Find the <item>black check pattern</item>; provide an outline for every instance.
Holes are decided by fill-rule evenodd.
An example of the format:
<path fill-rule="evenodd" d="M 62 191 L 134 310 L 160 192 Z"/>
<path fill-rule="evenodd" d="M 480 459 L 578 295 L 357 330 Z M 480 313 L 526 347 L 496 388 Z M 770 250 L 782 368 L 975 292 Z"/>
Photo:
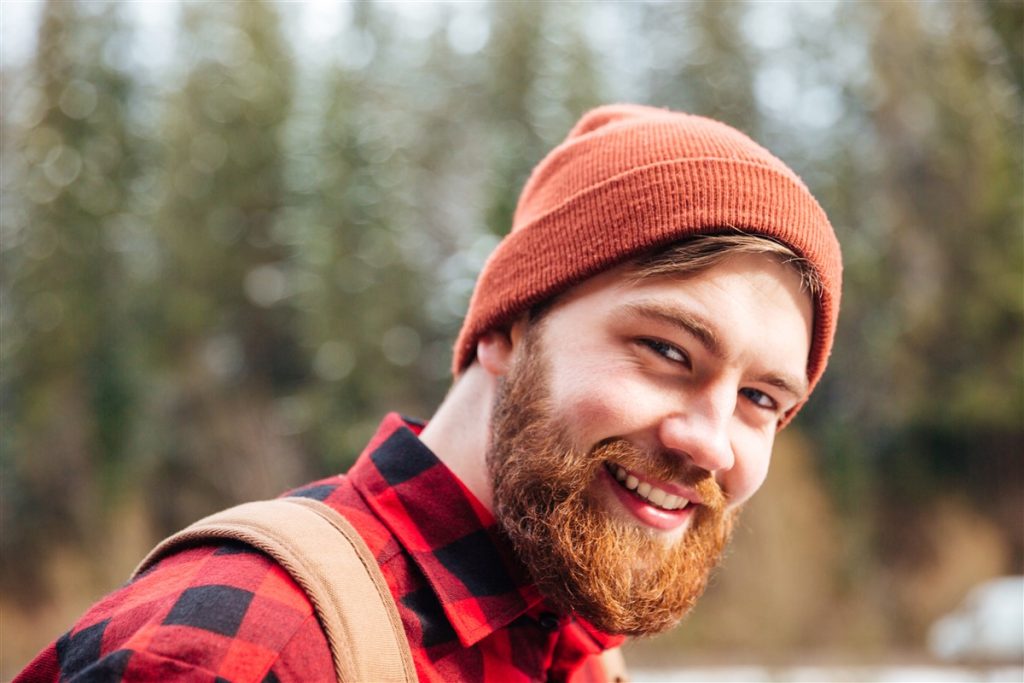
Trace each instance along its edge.
<path fill-rule="evenodd" d="M 186 589 L 177 600 L 163 623 L 167 625 L 181 625 L 205 630 L 229 637 L 236 635 L 253 597 L 252 592 L 224 585 L 208 585 Z"/>
<path fill-rule="evenodd" d="M 379 564 L 395 598 L 420 680 L 439 683 L 450 681 L 589 681 L 602 674 L 593 655 L 622 641 L 600 633 L 581 620 L 551 614 L 497 530 L 492 516 L 415 436 L 419 429 L 390 414 L 350 473 L 298 488 L 289 495 L 319 499 L 338 510 L 357 528 Z M 269 558 L 239 543 L 189 549 L 166 558 L 143 575 L 94 605 L 68 633 L 45 650 L 16 678 L 16 682 L 158 680 L 248 683 L 285 683 L 333 680 L 334 674 L 329 649 L 313 609 L 302 590 Z"/>
<path fill-rule="evenodd" d="M 56 644 L 57 656 L 62 670 L 70 676 L 81 672 L 100 658 L 103 635 L 111 619 L 105 619 L 73 634 L 66 634 L 59 639 Z"/>

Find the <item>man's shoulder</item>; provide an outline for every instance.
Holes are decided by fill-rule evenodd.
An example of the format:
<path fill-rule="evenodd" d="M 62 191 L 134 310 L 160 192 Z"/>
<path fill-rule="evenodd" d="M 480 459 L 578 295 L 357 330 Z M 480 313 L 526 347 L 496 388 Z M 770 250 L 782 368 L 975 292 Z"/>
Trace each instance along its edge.
<path fill-rule="evenodd" d="M 35 659 L 19 677 L 18 681 L 94 679 L 165 680 L 169 678 L 199 680 L 262 681 L 289 678 L 311 680 L 334 676 L 330 653 L 308 596 L 284 568 L 269 556 L 239 541 L 214 541 L 176 550 L 93 605 L 76 624 Z M 333 477 L 297 488 L 284 494 L 321 500 L 352 521 L 361 535 L 371 530 L 380 535 L 343 477 Z M 288 655 L 299 643 L 304 651 L 297 666 Z"/>
<path fill-rule="evenodd" d="M 156 562 L 150 568 L 93 605 L 82 618 L 23 671 L 18 680 L 72 680 L 100 675 L 105 679 L 160 680 L 168 679 L 253 681 L 272 680 L 316 680 L 334 677 L 329 648 L 307 594 L 275 559 L 242 542 L 214 542 L 177 550 Z M 315 499 L 333 508 L 350 522 L 382 565 L 399 552 L 393 534 L 372 511 L 346 476 L 333 476 L 287 491 L 283 496 Z"/>
<path fill-rule="evenodd" d="M 316 481 L 286 492 L 283 497 L 301 497 L 317 500 L 331 507 L 351 523 L 380 565 L 384 565 L 401 552 L 401 548 L 390 528 L 372 509 L 358 491 L 351 478 L 343 475 Z"/>
<path fill-rule="evenodd" d="M 243 544 L 230 542 L 219 545 L 192 548 L 173 554 L 94 605 L 75 626 L 37 659 L 38 664 L 57 668 L 61 680 L 89 679 L 100 674 L 106 679 L 158 680 L 173 677 L 203 680 L 261 681 L 267 678 L 295 640 L 304 640 L 315 649 L 319 639 L 324 657 L 308 656 L 303 676 L 317 677 L 320 662 L 326 662 L 326 674 L 331 675 L 331 659 L 311 605 L 304 592 L 276 562 Z M 24 680 L 31 680 L 31 665 Z"/>

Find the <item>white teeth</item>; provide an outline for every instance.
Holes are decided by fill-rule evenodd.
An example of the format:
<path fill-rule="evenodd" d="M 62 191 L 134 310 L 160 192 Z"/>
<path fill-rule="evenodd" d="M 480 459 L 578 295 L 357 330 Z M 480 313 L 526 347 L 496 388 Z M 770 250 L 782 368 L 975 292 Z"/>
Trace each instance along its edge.
<path fill-rule="evenodd" d="M 663 506 L 667 509 L 671 510 L 682 509 L 689 505 L 689 501 L 683 497 L 675 496 L 669 496 Z"/>
<path fill-rule="evenodd" d="M 690 503 L 687 499 L 677 495 L 669 493 L 646 482 L 642 482 L 635 476 L 629 473 L 622 467 L 609 462 L 609 469 L 613 471 L 614 476 L 624 487 L 650 502 L 653 505 L 666 510 L 676 510 L 685 508 Z"/>
<path fill-rule="evenodd" d="M 660 489 L 654 488 L 647 497 L 652 504 L 661 507 L 667 507 L 665 504 L 667 497 L 671 494 L 668 494 L 664 491 Z"/>

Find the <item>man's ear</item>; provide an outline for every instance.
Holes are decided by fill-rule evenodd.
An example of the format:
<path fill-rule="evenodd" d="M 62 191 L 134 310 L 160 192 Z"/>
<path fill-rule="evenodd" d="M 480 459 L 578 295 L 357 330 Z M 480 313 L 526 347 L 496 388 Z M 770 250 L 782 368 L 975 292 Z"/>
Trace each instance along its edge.
<path fill-rule="evenodd" d="M 529 325 L 528 318 L 524 315 L 515 322 L 510 329 L 491 330 L 482 335 L 477 343 L 477 360 L 486 371 L 495 376 L 503 376 L 507 374 L 514 361 L 516 350 L 521 344 Z"/>
<path fill-rule="evenodd" d="M 477 342 L 477 359 L 481 366 L 490 374 L 494 376 L 504 376 L 510 369 L 514 352 L 513 342 L 509 332 L 502 330 L 490 330 L 482 335 Z"/>

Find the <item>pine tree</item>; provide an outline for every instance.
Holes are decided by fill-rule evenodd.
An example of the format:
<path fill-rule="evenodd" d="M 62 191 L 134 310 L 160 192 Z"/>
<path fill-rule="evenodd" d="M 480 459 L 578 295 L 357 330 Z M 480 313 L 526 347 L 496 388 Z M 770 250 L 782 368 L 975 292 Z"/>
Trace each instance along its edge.
<path fill-rule="evenodd" d="M 883 188 L 899 188 L 899 192 L 887 191 L 887 217 L 895 228 L 884 252 L 896 295 L 877 312 L 898 322 L 893 347 L 878 360 L 891 378 L 889 398 L 897 403 L 887 418 L 891 436 L 886 451 L 907 476 L 893 480 L 900 500 L 913 508 L 950 484 L 988 504 L 1009 528 L 1015 529 L 1014 557 L 1024 558 L 1019 514 L 1009 512 L 1021 496 L 1018 458 L 1024 439 L 1020 418 L 1024 411 L 1024 378 L 1019 348 L 1024 335 L 1020 290 L 1024 249 L 1019 235 L 1024 216 L 1021 192 L 1022 146 L 1012 143 L 1024 108 L 1020 89 L 1013 87 L 1012 57 L 993 36 L 977 5 L 944 6 L 893 5 L 880 14 L 874 58 L 879 96 L 871 122 L 889 162 L 876 181 Z"/>
<path fill-rule="evenodd" d="M 552 8 L 545 3 L 496 2 L 492 4 L 492 38 L 487 50 L 489 66 L 486 118 L 494 147 L 491 157 L 494 161 L 493 195 L 487 214 L 487 225 L 494 234 L 504 236 L 511 224 L 519 189 L 524 185 L 531 169 L 547 151 L 542 133 L 538 129 L 536 80 L 547 53 L 542 30 L 545 20 Z"/>
<path fill-rule="evenodd" d="M 390 409 L 423 416 L 441 397 L 447 378 L 447 349 L 438 354 L 439 332 L 431 314 L 432 282 L 445 249 L 432 239 L 443 236 L 441 206 L 431 192 L 445 192 L 447 140 L 460 121 L 432 108 L 443 101 L 445 81 L 436 79 L 452 66 L 436 48 L 437 33 L 414 41 L 399 40 L 398 29 L 373 3 L 356 5 L 354 19 L 340 37 L 340 60 L 313 74 L 316 105 L 304 125 L 301 164 L 314 180 L 296 200 L 301 209 L 302 241 L 297 245 L 302 279 L 310 284 L 299 294 L 302 339 L 312 358 L 313 380 L 296 398 L 304 415 L 304 441 L 326 473 L 342 470 L 359 454 L 383 414 Z M 415 69 L 409 62 L 421 50 L 429 50 L 430 68 Z"/>
<path fill-rule="evenodd" d="M 226 502 L 275 494 L 283 482 L 301 478 L 302 461 L 287 436 L 276 400 L 304 379 L 306 362 L 293 336 L 290 236 L 281 233 L 277 223 L 284 201 L 282 136 L 291 105 L 293 67 L 280 34 L 278 16 L 266 2 L 189 4 L 183 8 L 179 38 L 184 52 L 191 55 L 183 87 L 169 100 L 163 135 L 166 197 L 156 223 L 163 256 L 161 275 L 150 299 L 155 343 L 150 351 L 158 382 L 151 407 L 158 427 L 152 430 L 148 447 L 155 455 L 151 477 L 164 484 L 151 501 L 159 530 L 171 530 Z"/>
<path fill-rule="evenodd" d="M 649 103 L 720 119 L 757 138 L 759 119 L 753 88 L 753 60 L 749 43 L 741 33 L 742 20 L 747 8 L 742 2 L 701 0 L 693 3 L 672 3 L 640 6 L 645 47 L 649 48 L 650 61 L 646 66 L 654 73 L 650 80 Z"/>
<path fill-rule="evenodd" d="M 30 103 L 17 125 L 13 182 L 4 201 L 3 287 L 4 295 L 3 409 L 5 422 L 3 515 L 6 525 L 2 540 L 3 578 L 18 588 L 7 592 L 31 600 L 43 576 L 38 570 L 45 552 L 61 541 L 82 547 L 94 540 L 123 473 L 127 442 L 137 415 L 132 407 L 137 392 L 130 379 L 131 335 L 128 322 L 125 272 L 119 244 L 119 226 L 130 210 L 129 187 L 139 168 L 138 143 L 126 119 L 134 85 L 113 57 L 131 36 L 113 3 L 88 5 L 52 0 L 43 7 L 36 52 L 20 101 Z"/>

